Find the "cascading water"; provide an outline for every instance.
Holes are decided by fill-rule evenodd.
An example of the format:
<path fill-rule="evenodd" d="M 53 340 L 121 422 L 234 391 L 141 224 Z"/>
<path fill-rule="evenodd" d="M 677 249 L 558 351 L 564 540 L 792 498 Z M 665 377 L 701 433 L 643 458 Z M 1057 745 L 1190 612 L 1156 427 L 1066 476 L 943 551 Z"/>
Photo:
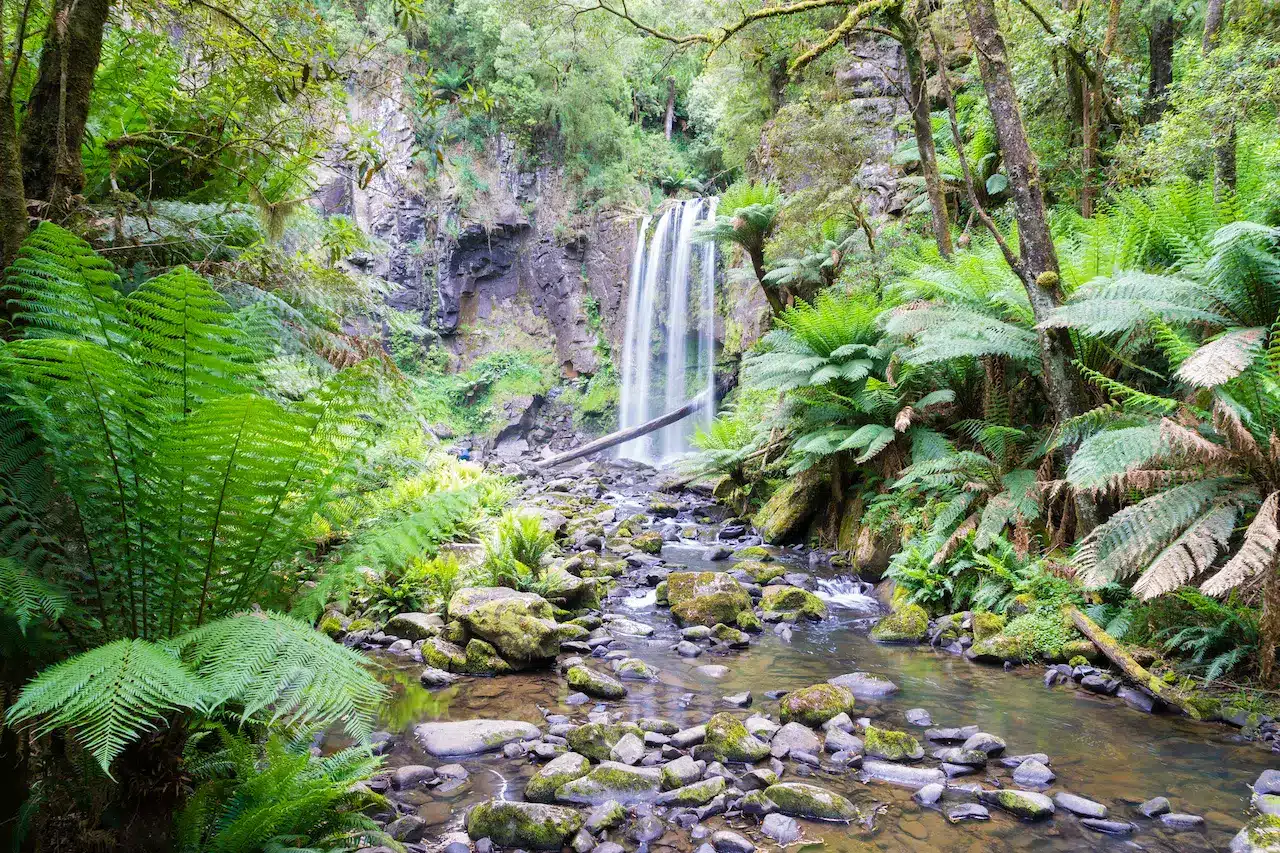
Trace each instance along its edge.
<path fill-rule="evenodd" d="M 621 379 L 620 428 L 634 427 L 685 404 L 694 396 L 710 390 L 714 381 L 714 302 L 716 279 L 716 254 L 714 242 L 694 244 L 693 229 L 714 219 L 717 198 L 694 198 L 665 208 L 649 236 L 653 218 L 646 216 L 640 225 L 631 270 Z M 621 445 L 619 456 L 652 463 L 670 459 L 689 450 L 692 427 L 686 420 Z M 705 427 L 714 416 L 714 400 L 709 392 L 700 419 Z M 697 293 L 696 307 L 690 300 Z M 691 318 L 697 325 L 691 330 Z"/>

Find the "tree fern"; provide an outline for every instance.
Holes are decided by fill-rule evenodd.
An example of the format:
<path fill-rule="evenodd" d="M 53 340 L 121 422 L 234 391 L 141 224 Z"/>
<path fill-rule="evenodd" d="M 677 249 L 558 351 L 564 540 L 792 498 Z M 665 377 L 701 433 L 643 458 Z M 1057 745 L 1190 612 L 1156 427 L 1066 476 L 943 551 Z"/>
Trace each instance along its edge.
<path fill-rule="evenodd" d="M 0 559 L 0 611 L 9 614 L 24 634 L 30 625 L 39 620 L 55 622 L 70 608 L 70 599 L 65 590 L 40 577 L 24 566 L 11 559 Z"/>

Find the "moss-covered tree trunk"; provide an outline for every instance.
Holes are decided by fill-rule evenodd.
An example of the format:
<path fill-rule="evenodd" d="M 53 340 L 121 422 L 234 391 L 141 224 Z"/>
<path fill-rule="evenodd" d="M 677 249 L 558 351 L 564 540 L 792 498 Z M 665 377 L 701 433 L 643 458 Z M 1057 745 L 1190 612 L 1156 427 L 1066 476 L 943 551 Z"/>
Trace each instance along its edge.
<path fill-rule="evenodd" d="M 27 231 L 27 221 L 24 186 L 20 158 L 15 115 L 11 98 L 0 93 L 0 270 L 6 268 L 14 259 Z M 0 315 L 7 319 L 8 310 L 0 307 Z M 0 63 L 0 72 L 5 71 Z"/>
<path fill-rule="evenodd" d="M 45 35 L 37 79 L 28 100 L 21 141 L 21 158 L 24 186 L 28 197 L 47 202 L 49 218 L 60 218 L 70 209 L 72 197 L 83 191 L 84 177 L 81 150 L 90 104 L 94 76 L 99 63 L 104 29 L 112 4 L 111 0 L 58 0 Z"/>
<path fill-rule="evenodd" d="M 919 156 L 920 166 L 930 204 L 932 229 L 939 252 L 945 259 L 951 256 L 953 246 L 950 234 L 948 209 L 938 165 L 932 127 L 932 113 L 924 61 L 919 45 L 918 29 L 914 21 L 894 10 L 888 16 L 900 36 L 907 72 L 907 94 Z"/>
<path fill-rule="evenodd" d="M 1148 91 L 1143 112 L 1143 123 L 1153 123 L 1159 119 L 1167 107 L 1168 90 L 1173 81 L 1173 55 L 1177 32 L 1177 28 L 1172 15 L 1167 12 L 1158 12 L 1152 22 L 1148 35 L 1149 75 Z"/>
<path fill-rule="evenodd" d="M 1235 120 L 1225 116 L 1214 128 L 1215 143 L 1213 156 L 1214 164 L 1214 197 L 1221 201 L 1235 192 L 1237 179 L 1237 158 L 1236 154 L 1237 136 Z M 1205 8 L 1205 18 L 1202 42 L 1202 55 L 1206 57 L 1213 52 L 1220 38 L 1225 18 L 1226 0 L 1209 0 Z"/>
<path fill-rule="evenodd" d="M 1008 175 L 1018 229 L 1019 255 L 1017 272 L 1024 285 L 1037 325 L 1049 318 L 1060 302 L 1058 259 L 1049 224 L 1037 162 L 1025 130 L 1004 43 L 992 0 L 964 0 L 967 19 L 1005 168 Z M 1079 378 L 1072 364 L 1076 354 L 1071 340 L 1062 329 L 1038 329 L 1043 379 L 1047 398 L 1056 421 L 1063 423 L 1079 414 L 1082 395 Z M 1096 509 L 1091 498 L 1081 492 L 1076 499 L 1077 520 L 1082 533 L 1097 525 Z"/>

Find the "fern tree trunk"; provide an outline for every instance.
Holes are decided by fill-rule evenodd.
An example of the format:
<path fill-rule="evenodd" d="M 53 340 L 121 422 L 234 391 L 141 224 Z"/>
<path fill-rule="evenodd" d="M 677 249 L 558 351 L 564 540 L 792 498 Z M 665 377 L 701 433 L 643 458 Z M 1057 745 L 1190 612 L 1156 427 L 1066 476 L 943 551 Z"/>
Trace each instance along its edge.
<path fill-rule="evenodd" d="M 931 209 L 931 223 L 939 253 L 945 258 L 950 258 L 953 249 L 949 226 L 949 214 L 938 165 L 932 127 L 932 113 L 924 61 L 919 45 L 919 31 L 915 22 L 895 9 L 887 14 L 897 33 L 903 49 L 908 79 L 907 94 L 922 172 Z M 944 61 L 940 55 L 938 61 Z"/>
<path fill-rule="evenodd" d="M 963 0 L 1003 161 L 1008 175 L 1018 229 L 1019 253 L 1017 272 L 1024 285 L 1037 324 L 1047 319 L 1060 302 L 1058 261 L 1048 220 L 1037 161 L 1029 143 L 1022 118 L 1004 43 L 992 0 Z M 1060 424 L 1079 414 L 1083 393 L 1073 363 L 1075 356 L 1074 345 L 1064 329 L 1037 330 L 1045 389 L 1054 417 Z M 1081 492 L 1076 497 L 1077 523 L 1085 532 L 1097 524 L 1097 510 L 1091 498 Z"/>
<path fill-rule="evenodd" d="M 24 184 L 22 174 L 15 115 L 11 98 L 7 95 L 0 95 L 0 270 L 6 268 L 16 256 L 27 230 L 27 221 Z M 8 316 L 7 309 L 0 309 L 0 314 L 7 322 Z"/>
<path fill-rule="evenodd" d="M 1274 687 L 1278 680 L 1275 666 L 1277 645 L 1280 644 L 1280 573 L 1274 565 L 1267 572 L 1263 582 L 1262 610 L 1259 626 L 1259 676 L 1265 686 Z"/>
<path fill-rule="evenodd" d="M 1148 92 L 1142 115 L 1144 123 L 1153 123 L 1159 119 L 1167 107 L 1168 89 L 1173 81 L 1173 54 L 1178 30 L 1172 15 L 1166 12 L 1157 14 L 1151 25 L 1148 36 L 1149 67 L 1150 65 Z"/>
<path fill-rule="evenodd" d="M 1223 200 L 1235 191 L 1237 179 L 1237 135 L 1235 121 L 1227 116 L 1214 129 L 1214 135 L 1217 140 L 1214 150 L 1214 193 L 1216 199 Z M 1202 55 L 1207 57 L 1215 48 L 1219 40 L 1224 23 L 1227 0 L 1209 0 L 1205 8 L 1205 20 L 1202 41 Z"/>
<path fill-rule="evenodd" d="M 21 142 L 21 158 L 25 190 L 29 197 L 49 202 L 48 218 L 61 218 L 71 209 L 72 197 L 83 191 L 84 177 L 81 150 L 89 109 L 94 77 L 100 58 L 104 29 L 113 0 L 57 0 L 44 40 L 37 79 L 28 100 Z"/>

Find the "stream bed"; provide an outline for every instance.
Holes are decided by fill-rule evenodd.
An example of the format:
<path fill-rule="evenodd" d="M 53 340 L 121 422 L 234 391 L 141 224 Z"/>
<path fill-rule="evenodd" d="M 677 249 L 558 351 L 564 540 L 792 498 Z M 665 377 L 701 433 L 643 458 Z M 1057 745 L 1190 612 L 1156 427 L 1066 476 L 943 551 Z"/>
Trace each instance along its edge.
<path fill-rule="evenodd" d="M 393 695 L 382 711 L 380 727 L 391 734 L 387 765 L 442 763 L 424 753 L 412 734 L 414 725 L 428 721 L 488 719 L 522 720 L 545 727 L 547 714 L 561 714 L 583 723 L 591 712 L 616 720 L 662 717 L 684 727 L 702 724 L 715 712 L 758 713 L 777 719 L 779 703 L 765 693 L 798 689 L 844 673 L 862 671 L 891 679 L 901 690 L 884 700 L 858 702 L 853 716 L 916 735 L 929 753 L 935 748 L 904 716 L 907 709 L 927 709 L 936 727 L 975 725 L 1008 741 L 1008 754 L 1046 753 L 1057 778 L 1045 793 L 1070 792 L 1105 804 L 1113 820 L 1132 821 L 1139 829 L 1127 837 L 1092 832 L 1064 809 L 1043 823 L 1026 823 L 991 807 L 989 821 L 949 824 L 942 811 L 913 803 L 912 789 L 860 780 L 857 770 L 787 766 L 784 781 L 811 782 L 846 796 L 870 817 L 860 825 L 800 821 L 806 841 L 822 840 L 833 851 L 1017 851 L 1224 850 L 1249 815 L 1251 784 L 1263 770 L 1280 765 L 1270 751 L 1245 741 L 1227 725 L 1197 723 L 1169 714 L 1149 715 L 1070 685 L 1045 688 L 1040 665 L 1004 670 L 923 646 L 880 645 L 867 638 L 866 598 L 847 594 L 853 585 L 846 569 L 813 569 L 815 588 L 828 604 L 829 616 L 822 622 L 797 624 L 787 639 L 767 627 L 743 650 L 715 647 L 695 658 L 682 658 L 673 649 L 681 636 L 667 609 L 654 603 L 653 588 L 624 575 L 604 603 L 604 610 L 654 627 L 648 637 L 618 637 L 608 646 L 644 660 L 660 672 L 655 682 L 627 682 L 628 696 L 608 703 L 567 704 L 573 691 L 559 672 L 541 671 L 490 678 L 466 678 L 446 688 L 426 689 L 417 680 L 423 666 L 401 657 L 377 655 Z M 396 794 L 430 826 L 423 840 L 429 848 L 461 829 L 467 807 L 490 798 L 521 800 L 526 782 L 542 765 L 525 757 L 508 758 L 499 752 L 459 760 L 470 775 L 447 793 L 431 789 Z M 1174 810 L 1203 816 L 1204 827 L 1178 833 L 1136 813 L 1135 805 L 1156 796 L 1168 796 Z M 732 564 L 704 560 L 705 547 L 689 541 L 664 546 L 662 561 L 696 570 L 727 570 Z M 777 847 L 757 833 L 758 818 L 716 816 L 705 821 L 710 829 L 733 828 L 763 847 Z M 674 825 L 647 846 L 651 851 L 688 851 L 700 846 L 686 831 Z M 1009 771 L 994 761 L 980 773 L 955 781 L 1014 787 Z M 745 690 L 753 693 L 750 709 L 732 708 L 722 698 Z M 779 559 L 809 573 L 802 555 L 779 552 Z M 722 664 L 728 672 L 715 679 L 698 668 Z"/>

